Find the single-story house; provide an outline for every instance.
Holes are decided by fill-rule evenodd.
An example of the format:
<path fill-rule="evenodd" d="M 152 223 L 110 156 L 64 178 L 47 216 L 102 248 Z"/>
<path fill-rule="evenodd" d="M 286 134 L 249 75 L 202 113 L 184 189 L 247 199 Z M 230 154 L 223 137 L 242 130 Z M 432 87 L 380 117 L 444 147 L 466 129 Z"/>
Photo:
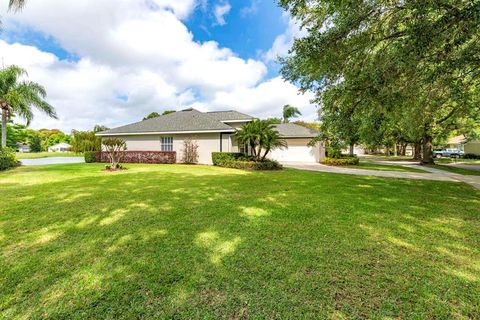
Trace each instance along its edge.
<path fill-rule="evenodd" d="M 480 155 L 480 140 L 474 140 L 468 141 L 465 136 L 461 135 L 450 138 L 447 143 L 447 148 L 453 149 L 457 149 L 462 151 L 466 154 L 473 154 Z"/>
<path fill-rule="evenodd" d="M 199 164 L 212 164 L 212 152 L 248 152 L 248 147 L 238 144 L 234 135 L 236 131 L 240 129 L 242 125 L 254 120 L 252 116 L 235 111 L 200 112 L 194 108 L 190 108 L 165 115 L 97 133 L 101 138 L 120 138 L 126 142 L 127 151 L 176 151 L 176 161 L 180 162 L 182 158 L 183 143 L 185 139 L 195 140 L 198 146 Z M 276 124 L 275 128 L 283 139 L 287 142 L 288 148 L 274 150 L 269 154 L 269 158 L 283 162 L 287 161 L 306 162 L 319 162 L 324 153 L 321 142 L 312 147 L 307 145 L 312 138 L 318 135 L 317 131 L 294 124 Z"/>
<path fill-rule="evenodd" d="M 59 143 L 52 146 L 48 147 L 48 152 L 65 152 L 70 151 L 72 146 L 70 144 L 62 142 L 63 143 Z"/>
<path fill-rule="evenodd" d="M 16 151 L 22 153 L 26 153 L 30 152 L 30 146 L 28 144 L 18 143 L 16 145 Z"/>

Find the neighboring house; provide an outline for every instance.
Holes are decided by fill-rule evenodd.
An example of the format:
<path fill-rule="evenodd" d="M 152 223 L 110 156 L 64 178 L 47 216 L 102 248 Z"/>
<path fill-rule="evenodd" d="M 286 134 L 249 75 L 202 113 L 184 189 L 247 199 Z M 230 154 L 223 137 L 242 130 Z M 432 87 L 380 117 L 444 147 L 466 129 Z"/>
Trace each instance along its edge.
<path fill-rule="evenodd" d="M 235 111 L 201 112 L 195 109 L 191 108 L 184 110 L 101 132 L 97 133 L 97 136 L 108 138 L 116 137 L 123 139 L 126 143 L 128 151 L 175 151 L 177 155 L 177 162 L 181 162 L 184 139 L 191 139 L 197 141 L 200 164 L 212 164 L 212 152 L 248 152 L 248 148 L 237 143 L 234 134 L 241 126 L 253 120 L 254 117 Z M 322 149 L 319 143 L 314 147 L 306 146 L 313 136 L 319 135 L 317 131 L 293 124 L 278 124 L 274 126 L 286 141 L 289 147 L 282 150 L 275 150 L 270 154 L 270 158 L 280 161 L 319 162 Z"/>
<path fill-rule="evenodd" d="M 30 152 L 30 148 L 28 144 L 17 143 L 16 148 L 17 152 L 23 153 L 27 153 Z"/>
<path fill-rule="evenodd" d="M 48 147 L 48 152 L 65 152 L 70 151 L 72 146 L 70 144 L 62 142 L 52 146 Z"/>
<path fill-rule="evenodd" d="M 458 149 L 462 151 L 466 154 L 473 154 L 480 155 L 480 140 L 475 140 L 467 141 L 467 140 L 464 135 L 460 135 L 449 139 L 447 143 L 447 148 L 452 149 Z"/>

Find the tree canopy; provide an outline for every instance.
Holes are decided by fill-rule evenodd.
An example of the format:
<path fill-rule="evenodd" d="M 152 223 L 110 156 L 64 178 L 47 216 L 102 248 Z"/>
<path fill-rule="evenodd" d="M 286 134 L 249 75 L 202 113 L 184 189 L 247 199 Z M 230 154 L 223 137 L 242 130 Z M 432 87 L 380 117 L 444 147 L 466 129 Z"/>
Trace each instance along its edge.
<path fill-rule="evenodd" d="M 312 90 L 316 95 L 315 102 L 319 105 L 322 124 L 346 141 L 357 141 L 386 144 L 400 140 L 423 144 L 425 162 L 430 162 L 433 139 L 461 128 L 466 133 L 471 132 L 480 117 L 479 88 L 480 44 L 478 31 L 480 26 L 480 2 L 463 0 L 418 0 L 406 1 L 376 0 L 372 1 L 298 0 L 279 0 L 280 4 L 297 20 L 307 33 L 304 37 L 296 39 L 289 55 L 281 60 L 283 77 L 297 84 L 303 91 Z"/>
<path fill-rule="evenodd" d="M 175 110 L 166 110 L 161 113 L 163 114 L 159 114 L 158 112 L 152 112 L 142 119 L 145 120 L 150 119 L 158 117 L 162 115 L 165 115 L 176 112 Z"/>

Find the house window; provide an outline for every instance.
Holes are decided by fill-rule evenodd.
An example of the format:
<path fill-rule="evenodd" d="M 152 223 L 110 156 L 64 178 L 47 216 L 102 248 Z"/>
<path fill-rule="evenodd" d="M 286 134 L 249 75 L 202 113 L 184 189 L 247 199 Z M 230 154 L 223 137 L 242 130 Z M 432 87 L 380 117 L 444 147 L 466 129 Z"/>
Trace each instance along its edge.
<path fill-rule="evenodd" d="M 161 151 L 173 151 L 173 137 L 161 137 Z"/>
<path fill-rule="evenodd" d="M 248 148 L 246 144 L 241 144 L 239 147 L 239 152 L 245 154 L 249 153 L 248 152 Z"/>

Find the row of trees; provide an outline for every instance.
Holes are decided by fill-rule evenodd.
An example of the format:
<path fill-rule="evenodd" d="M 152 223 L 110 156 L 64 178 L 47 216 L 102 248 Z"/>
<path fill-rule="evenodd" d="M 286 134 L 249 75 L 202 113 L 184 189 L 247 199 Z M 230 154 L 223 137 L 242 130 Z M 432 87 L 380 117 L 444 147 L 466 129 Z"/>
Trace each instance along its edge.
<path fill-rule="evenodd" d="M 318 104 L 323 133 L 331 140 L 339 140 L 351 145 L 361 143 L 370 147 L 412 144 L 424 163 L 433 163 L 432 152 L 434 141 L 444 138 L 454 131 L 473 138 L 477 132 L 480 121 L 480 33 L 480 1 L 456 0 L 428 1 L 423 0 L 397 1 L 376 0 L 367 2 L 326 0 L 279 0 L 280 4 L 299 22 L 306 32 L 305 37 L 296 39 L 289 55 L 281 61 L 283 78 L 298 84 L 303 91 L 311 91 L 316 94 L 314 102 Z"/>

